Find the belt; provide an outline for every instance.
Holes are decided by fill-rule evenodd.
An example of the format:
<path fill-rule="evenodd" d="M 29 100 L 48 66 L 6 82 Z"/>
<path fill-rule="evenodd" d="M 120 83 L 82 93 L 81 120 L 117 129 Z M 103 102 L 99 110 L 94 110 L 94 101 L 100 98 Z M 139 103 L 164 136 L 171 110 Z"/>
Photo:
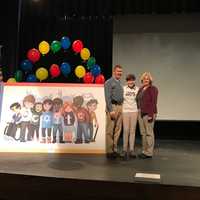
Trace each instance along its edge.
<path fill-rule="evenodd" d="M 122 102 L 118 102 L 114 100 L 112 100 L 111 103 L 115 105 L 122 105 Z"/>

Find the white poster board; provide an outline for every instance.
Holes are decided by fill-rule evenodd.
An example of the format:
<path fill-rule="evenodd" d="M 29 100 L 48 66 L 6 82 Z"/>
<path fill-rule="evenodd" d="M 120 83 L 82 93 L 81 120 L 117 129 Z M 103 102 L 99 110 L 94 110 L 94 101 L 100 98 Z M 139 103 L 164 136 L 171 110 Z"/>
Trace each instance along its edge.
<path fill-rule="evenodd" d="M 0 130 L 0 152 L 30 152 L 63 153 L 105 153 L 105 105 L 103 85 L 85 84 L 39 83 L 4 83 L 2 102 Z"/>

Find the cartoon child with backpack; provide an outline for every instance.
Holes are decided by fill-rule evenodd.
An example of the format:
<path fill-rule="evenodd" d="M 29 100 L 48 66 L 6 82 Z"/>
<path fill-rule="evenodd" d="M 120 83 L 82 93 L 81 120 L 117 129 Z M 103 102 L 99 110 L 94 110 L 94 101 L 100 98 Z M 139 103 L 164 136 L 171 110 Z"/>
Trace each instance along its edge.
<path fill-rule="evenodd" d="M 16 140 L 17 140 L 16 137 L 16 133 L 18 128 L 22 129 L 21 128 L 21 117 L 22 119 L 21 112 L 21 105 L 17 102 L 12 104 L 11 103 L 10 110 L 12 110 L 14 113 L 12 117 L 12 119 L 10 123 L 8 123 L 8 125 L 5 130 L 4 134 L 13 138 Z"/>

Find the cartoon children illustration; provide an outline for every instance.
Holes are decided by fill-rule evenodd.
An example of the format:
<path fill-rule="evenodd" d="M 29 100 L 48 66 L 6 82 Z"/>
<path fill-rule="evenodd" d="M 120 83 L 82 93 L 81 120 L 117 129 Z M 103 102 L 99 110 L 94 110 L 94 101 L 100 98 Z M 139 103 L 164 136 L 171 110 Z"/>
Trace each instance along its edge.
<path fill-rule="evenodd" d="M 81 96 L 77 96 L 73 98 L 73 108 L 76 110 L 81 107 L 82 107 L 82 106 L 84 102 L 84 98 Z"/>
<path fill-rule="evenodd" d="M 21 105 L 17 102 L 12 104 L 11 104 L 10 108 L 14 113 L 12 117 L 12 119 L 8 126 L 6 131 L 5 134 L 14 138 L 15 140 L 16 138 L 16 133 L 18 128 L 21 128 L 20 124 L 21 120 L 22 117 L 20 111 L 21 113 Z"/>
<path fill-rule="evenodd" d="M 73 134 L 75 131 L 75 125 L 74 127 L 75 121 L 75 116 L 72 103 L 70 102 L 65 102 L 63 108 L 62 113 L 64 120 L 64 141 L 67 142 L 71 143 L 73 139 Z"/>
<path fill-rule="evenodd" d="M 43 106 L 42 108 L 42 103 L 40 102 L 36 102 L 33 108 L 31 109 L 32 115 L 30 123 L 30 133 L 32 140 L 36 134 L 36 138 L 38 142 L 39 140 L 39 135 L 40 121 L 40 117 L 42 114 Z"/>
<path fill-rule="evenodd" d="M 45 101 L 44 99 L 43 106 L 43 112 L 41 116 L 41 121 L 42 135 L 42 139 L 41 143 L 51 143 L 51 133 L 53 122 L 53 111 L 52 113 L 53 107 L 53 101 L 50 99 L 46 99 Z M 47 139 L 46 136 L 46 129 L 47 131 Z"/>
<path fill-rule="evenodd" d="M 21 123 L 21 127 L 20 138 L 20 142 L 25 142 L 26 134 L 28 132 L 27 136 L 27 140 L 29 141 L 33 140 L 32 139 L 30 131 L 30 121 L 32 116 L 31 109 L 31 107 L 32 109 L 35 103 L 35 97 L 32 95 L 26 95 L 28 96 L 24 97 L 23 102 L 23 106 L 21 110 L 21 116 L 22 114 Z"/>
<path fill-rule="evenodd" d="M 88 133 L 89 116 L 88 110 L 83 107 L 79 107 L 81 108 L 77 108 L 76 112 L 77 122 L 78 122 L 77 125 L 77 138 L 75 142 L 77 144 L 83 143 L 83 135 L 84 137 L 84 142 L 89 144 L 90 140 Z"/>
<path fill-rule="evenodd" d="M 56 138 L 57 140 L 57 131 L 59 134 L 59 141 L 60 143 L 64 143 L 63 138 L 63 119 L 62 112 L 63 100 L 60 98 L 57 98 L 53 99 L 53 139 L 52 143 L 56 143 L 57 142 Z"/>
<path fill-rule="evenodd" d="M 92 143 L 93 141 L 94 143 L 95 139 L 93 135 L 94 130 L 93 129 L 95 128 L 93 128 L 95 124 L 95 126 L 98 130 L 99 125 L 97 119 L 95 111 L 97 108 L 98 101 L 96 99 L 92 99 L 88 101 L 86 105 L 89 113 L 89 125 L 88 123 L 89 129 L 89 138 Z"/>

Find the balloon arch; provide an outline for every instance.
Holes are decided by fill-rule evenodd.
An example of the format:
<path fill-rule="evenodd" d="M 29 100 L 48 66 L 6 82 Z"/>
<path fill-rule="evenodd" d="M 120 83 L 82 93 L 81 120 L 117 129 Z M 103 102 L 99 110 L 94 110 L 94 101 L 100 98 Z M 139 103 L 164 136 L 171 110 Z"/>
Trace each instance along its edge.
<path fill-rule="evenodd" d="M 95 57 L 92 57 L 89 49 L 84 46 L 82 40 L 76 40 L 71 44 L 69 37 L 63 36 L 60 41 L 55 40 L 50 44 L 46 41 L 41 41 L 38 46 L 38 49 L 34 48 L 28 50 L 27 55 L 27 59 L 23 60 L 20 65 L 21 69 L 16 71 L 14 77 L 9 78 L 7 82 L 21 82 L 23 79 L 23 72 L 25 72 L 26 78 L 25 76 L 26 82 L 37 82 L 38 80 L 41 82 L 46 80 L 49 76 L 49 73 L 52 78 L 59 77 L 62 73 L 66 78 L 72 71 L 71 65 L 67 62 L 63 62 L 60 66 L 57 64 L 52 64 L 48 71 L 46 68 L 42 67 L 39 68 L 33 73 L 34 64 L 40 60 L 41 56 L 46 56 L 51 50 L 54 54 L 62 50 L 60 49 L 66 50 L 71 47 L 75 54 L 79 54 L 81 58 L 87 65 L 87 70 L 83 65 L 79 65 L 75 67 L 74 72 L 76 76 L 80 79 L 82 79 L 84 83 L 90 83 L 103 84 L 105 81 L 104 75 L 101 74 L 101 70 L 100 66 L 96 62 Z"/>

